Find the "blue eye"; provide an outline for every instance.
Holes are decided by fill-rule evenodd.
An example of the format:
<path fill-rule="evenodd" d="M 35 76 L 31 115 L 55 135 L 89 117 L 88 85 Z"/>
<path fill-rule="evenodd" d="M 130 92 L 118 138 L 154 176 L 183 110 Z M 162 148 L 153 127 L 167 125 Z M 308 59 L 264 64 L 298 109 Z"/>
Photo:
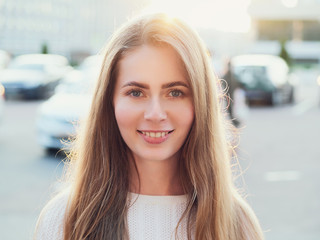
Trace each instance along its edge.
<path fill-rule="evenodd" d="M 139 97 L 143 94 L 142 93 L 141 91 L 133 90 L 132 91 L 131 90 L 129 94 L 134 97 Z"/>
<path fill-rule="evenodd" d="M 179 90 L 173 90 L 169 93 L 171 97 L 178 97 L 182 96 L 182 92 Z"/>

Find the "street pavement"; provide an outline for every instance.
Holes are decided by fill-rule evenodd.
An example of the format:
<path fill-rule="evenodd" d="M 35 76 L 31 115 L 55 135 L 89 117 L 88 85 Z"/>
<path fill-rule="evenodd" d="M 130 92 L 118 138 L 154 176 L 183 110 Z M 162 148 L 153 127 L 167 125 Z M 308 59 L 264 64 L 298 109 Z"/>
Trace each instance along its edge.
<path fill-rule="evenodd" d="M 320 108 L 319 103 L 320 95 L 316 85 L 303 83 L 303 87 L 299 88 L 296 104 L 276 107 L 258 106 L 251 107 L 249 114 L 240 129 L 238 159 L 243 171 L 239 179 L 244 181 L 241 187 L 259 219 L 268 240 L 320 240 L 320 173 L 320 149 L 319 145 L 320 127 Z M 32 239 L 32 235 L 39 213 L 54 191 L 59 188 L 59 179 L 63 172 L 63 155 L 48 155 L 37 143 L 36 139 L 35 118 L 37 109 L 41 101 L 27 101 L 11 100 L 6 102 L 4 119 L 0 126 L 0 239 L 7 240 L 23 240 Z"/>
<path fill-rule="evenodd" d="M 319 146 L 320 124 L 320 108 L 310 110 L 301 115 L 296 115 L 291 106 L 275 108 L 261 108 L 251 109 L 251 115 L 244 127 L 240 136 L 239 161 L 243 169 L 243 177 L 247 185 L 245 189 L 248 194 L 247 200 L 252 204 L 265 232 L 266 239 L 275 240 L 313 240 L 320 239 L 320 177 L 319 173 L 320 165 L 320 150 Z"/>
<path fill-rule="evenodd" d="M 0 126 L 0 162 L 1 166 L 0 171 L 0 240 L 17 240 L 32 239 L 32 236 L 37 218 L 42 208 L 56 188 L 58 179 L 62 173 L 63 165 L 61 156 L 46 156 L 45 151 L 38 145 L 36 140 L 35 121 L 36 111 L 40 102 L 31 102 L 7 101 L 5 108 L 5 116 Z"/>

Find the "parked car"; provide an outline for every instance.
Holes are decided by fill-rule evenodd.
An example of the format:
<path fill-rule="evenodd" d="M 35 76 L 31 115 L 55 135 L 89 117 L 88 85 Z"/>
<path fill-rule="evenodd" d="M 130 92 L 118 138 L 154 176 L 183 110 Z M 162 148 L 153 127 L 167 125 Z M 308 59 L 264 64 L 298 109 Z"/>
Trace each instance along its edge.
<path fill-rule="evenodd" d="M 60 91 L 39 106 L 36 122 L 38 141 L 40 145 L 49 150 L 54 149 L 68 148 L 68 145 L 64 144 L 65 141 L 69 141 L 75 135 L 77 126 L 80 119 L 86 115 L 89 109 L 91 102 L 91 95 L 86 91 L 87 89 L 85 82 L 73 81 L 75 82 L 63 83 L 60 87 Z"/>
<path fill-rule="evenodd" d="M 285 61 L 281 57 L 270 55 L 253 54 L 249 55 L 241 55 L 231 58 L 231 64 L 233 77 L 242 85 L 246 92 L 246 96 L 249 102 L 256 101 L 264 101 L 269 104 L 274 105 L 282 103 L 291 103 L 294 99 L 294 87 L 290 81 L 289 68 Z"/>
<path fill-rule="evenodd" d="M 87 57 L 86 57 L 79 66 L 74 69 L 66 74 L 65 76 L 61 81 L 62 84 L 59 84 L 55 89 L 55 93 L 60 92 L 60 90 L 64 91 L 63 88 L 68 87 L 69 84 L 79 80 L 88 79 L 83 81 L 93 81 L 98 78 L 101 69 L 102 61 L 103 60 L 101 55 L 92 55 Z M 77 91 L 77 86 L 75 90 Z"/>
<path fill-rule="evenodd" d="M 8 67 L 9 68 L 0 72 L 0 81 L 4 86 L 6 90 L 6 95 L 21 95 L 26 98 L 41 98 L 49 96 L 66 73 L 72 69 L 68 62 L 68 60 L 63 56 L 51 54 L 27 54 L 16 57 Z"/>
<path fill-rule="evenodd" d="M 55 89 L 54 95 L 39 106 L 36 122 L 38 141 L 41 146 L 48 150 L 55 150 L 63 148 L 67 150 L 71 147 L 65 143 L 74 138 L 79 121 L 86 116 L 90 107 L 93 88 L 100 72 L 102 61 L 102 57 L 98 55 L 87 57 L 77 69 L 69 72 Z"/>
<path fill-rule="evenodd" d="M 86 116 L 90 108 L 93 88 L 95 82 L 100 71 L 100 65 L 96 64 L 95 67 L 71 71 L 56 88 L 53 96 L 39 106 L 36 123 L 38 139 L 39 144 L 49 151 L 53 149 L 60 149 L 62 148 L 68 150 L 70 146 L 65 143 L 74 138 L 79 121 Z"/>
<path fill-rule="evenodd" d="M 103 56 L 101 55 L 93 55 L 86 57 L 83 61 L 79 66 L 78 69 L 81 71 L 98 71 L 102 68 L 101 67 L 103 60 Z"/>

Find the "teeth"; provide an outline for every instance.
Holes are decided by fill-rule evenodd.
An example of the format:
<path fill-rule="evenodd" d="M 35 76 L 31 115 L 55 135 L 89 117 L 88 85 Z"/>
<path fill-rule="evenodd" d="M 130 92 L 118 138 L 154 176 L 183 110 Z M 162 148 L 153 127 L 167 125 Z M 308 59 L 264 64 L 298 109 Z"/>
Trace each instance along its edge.
<path fill-rule="evenodd" d="M 142 131 L 143 134 L 149 137 L 156 138 L 164 137 L 170 132 L 144 132 Z"/>

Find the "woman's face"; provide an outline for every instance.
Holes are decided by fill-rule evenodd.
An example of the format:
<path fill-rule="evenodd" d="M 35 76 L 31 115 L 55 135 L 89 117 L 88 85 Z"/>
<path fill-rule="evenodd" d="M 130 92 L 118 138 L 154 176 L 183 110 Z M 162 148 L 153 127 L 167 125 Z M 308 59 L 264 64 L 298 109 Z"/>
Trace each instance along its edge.
<path fill-rule="evenodd" d="M 127 54 L 118 64 L 118 74 L 114 94 L 114 107 L 116 120 L 122 136 L 127 145 L 132 152 L 135 159 L 160 161 L 163 160 L 177 159 L 179 150 L 183 144 L 190 130 L 194 117 L 194 112 L 190 87 L 187 78 L 187 74 L 176 52 L 172 49 L 168 47 L 156 47 L 148 45 L 143 45 Z"/>

